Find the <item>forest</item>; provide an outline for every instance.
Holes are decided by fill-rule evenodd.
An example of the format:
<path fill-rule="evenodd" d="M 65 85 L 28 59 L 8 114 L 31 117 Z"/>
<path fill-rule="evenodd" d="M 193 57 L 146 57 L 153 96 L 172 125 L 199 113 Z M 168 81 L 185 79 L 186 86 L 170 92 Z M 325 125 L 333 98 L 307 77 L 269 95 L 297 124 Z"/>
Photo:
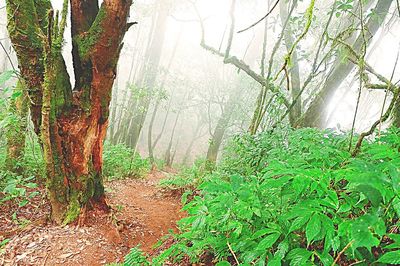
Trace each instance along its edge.
<path fill-rule="evenodd" d="M 0 0 L 0 265 L 176 266 L 271 266 L 400 265 L 400 0 L 61 0 Z"/>

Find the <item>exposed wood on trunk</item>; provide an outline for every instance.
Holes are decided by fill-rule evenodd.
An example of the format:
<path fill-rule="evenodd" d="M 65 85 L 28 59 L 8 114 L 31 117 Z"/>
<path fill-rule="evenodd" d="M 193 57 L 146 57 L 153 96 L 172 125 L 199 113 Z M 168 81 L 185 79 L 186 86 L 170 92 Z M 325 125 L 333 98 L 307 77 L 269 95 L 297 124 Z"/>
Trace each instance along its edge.
<path fill-rule="evenodd" d="M 103 142 L 107 128 L 112 85 L 116 74 L 116 67 L 122 45 L 122 41 L 126 31 L 131 1 L 127 0 L 105 0 L 99 9 L 96 1 L 71 1 L 72 34 L 75 48 L 73 52 L 74 67 L 80 71 L 81 76 L 76 76 L 76 87 L 73 93 L 63 57 L 61 53 L 68 6 L 68 1 L 64 1 L 64 7 L 60 22 L 54 19 L 50 1 L 14 1 L 8 0 L 7 5 L 10 37 L 17 54 L 22 75 L 30 92 L 31 100 L 31 114 L 37 134 L 41 136 L 46 166 L 48 190 L 52 209 L 52 218 L 59 223 L 67 223 L 76 219 L 81 209 L 86 207 L 89 202 L 106 208 L 101 174 Z"/>

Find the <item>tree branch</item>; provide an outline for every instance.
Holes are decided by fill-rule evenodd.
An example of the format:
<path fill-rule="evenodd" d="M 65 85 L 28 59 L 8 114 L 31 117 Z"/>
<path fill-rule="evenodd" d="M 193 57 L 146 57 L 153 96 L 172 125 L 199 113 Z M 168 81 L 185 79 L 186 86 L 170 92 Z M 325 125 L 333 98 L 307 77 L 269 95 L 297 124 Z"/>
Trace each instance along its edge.
<path fill-rule="evenodd" d="M 243 61 L 234 56 L 226 56 L 226 53 L 223 53 L 216 49 L 206 44 L 205 39 L 205 29 L 204 22 L 196 6 L 192 3 L 199 20 L 201 28 L 201 41 L 200 45 L 206 50 L 210 51 L 210 52 L 223 58 L 225 64 L 231 64 L 238 68 L 238 69 L 242 70 L 261 85 L 266 87 L 272 92 L 276 94 L 280 92 L 275 89 L 275 87 L 268 83 L 266 79 L 251 69 L 249 65 L 248 65 Z M 285 106 L 289 106 L 290 104 L 286 97 L 282 96 Z M 230 38 L 230 42 L 234 38 Z M 232 44 L 228 43 L 228 47 Z"/>
<path fill-rule="evenodd" d="M 273 6 L 272 7 L 270 11 L 263 17 L 256 22 L 251 25 L 248 27 L 242 30 L 238 31 L 238 33 L 241 33 L 246 31 L 252 28 L 261 22 L 269 16 L 274 10 L 277 6 L 280 1 L 281 0 L 277 0 Z"/>

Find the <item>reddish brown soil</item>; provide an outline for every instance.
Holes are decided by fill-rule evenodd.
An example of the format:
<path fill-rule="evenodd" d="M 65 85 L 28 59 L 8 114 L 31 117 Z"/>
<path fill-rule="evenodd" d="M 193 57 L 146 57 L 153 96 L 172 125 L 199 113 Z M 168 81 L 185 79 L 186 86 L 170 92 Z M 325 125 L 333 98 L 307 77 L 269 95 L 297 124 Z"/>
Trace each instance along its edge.
<path fill-rule="evenodd" d="M 106 187 L 108 203 L 114 209 L 110 214 L 98 213 L 94 211 L 88 212 L 85 226 L 80 227 L 73 225 L 63 227 L 50 224 L 46 221 L 50 210 L 42 197 L 36 197 L 25 207 L 20 209 L 17 214 L 18 219 L 29 221 L 22 227 L 11 219 L 12 211 L 16 206 L 3 207 L 0 214 L 0 242 L 6 238 L 11 239 L 0 256 L 0 265 L 102 265 L 114 262 L 121 262 L 130 249 L 140 244 L 143 250 L 152 255 L 153 247 L 163 236 L 167 235 L 170 229 L 176 230 L 176 221 L 184 216 L 180 209 L 180 198 L 162 190 L 156 186 L 164 176 L 161 172 L 154 172 L 143 180 L 128 179 L 109 182 Z"/>

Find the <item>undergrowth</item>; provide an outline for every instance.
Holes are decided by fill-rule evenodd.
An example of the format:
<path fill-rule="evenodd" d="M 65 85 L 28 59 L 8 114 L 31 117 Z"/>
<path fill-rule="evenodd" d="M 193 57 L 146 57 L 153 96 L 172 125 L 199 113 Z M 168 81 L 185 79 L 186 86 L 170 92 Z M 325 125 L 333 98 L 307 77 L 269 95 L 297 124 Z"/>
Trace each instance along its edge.
<path fill-rule="evenodd" d="M 106 142 L 104 146 L 103 159 L 104 164 L 103 167 L 103 173 L 104 177 L 110 180 L 117 179 L 121 179 L 131 177 L 140 178 L 146 175 L 150 171 L 151 167 L 150 161 L 147 159 L 143 159 L 140 155 L 136 153 L 131 149 L 121 144 L 112 145 Z"/>
<path fill-rule="evenodd" d="M 152 261 L 154 265 L 161 265 L 167 260 L 179 263 L 182 258 L 187 257 L 194 263 L 200 262 L 204 254 L 211 253 L 217 265 L 350 265 L 375 265 L 400 264 L 400 236 L 399 232 L 400 198 L 400 134 L 398 130 L 391 129 L 377 140 L 364 143 L 362 151 L 356 158 L 352 158 L 348 150 L 349 143 L 347 136 L 327 131 L 322 132 L 312 129 L 302 129 L 263 133 L 254 137 L 245 135 L 235 138 L 228 148 L 224 159 L 216 172 L 211 173 L 208 178 L 203 178 L 198 187 L 199 193 L 183 208 L 189 215 L 178 223 L 182 234 L 175 236 L 177 242 Z"/>
<path fill-rule="evenodd" d="M 195 161 L 192 167 L 188 168 L 189 167 L 184 167 L 176 174 L 171 175 L 167 178 L 161 180 L 159 184 L 160 187 L 165 188 L 172 190 L 189 190 L 194 189 L 201 183 L 202 183 L 207 174 L 204 167 L 205 163 L 205 159 L 200 159 Z"/>
<path fill-rule="evenodd" d="M 26 188 L 36 188 L 38 184 L 43 184 L 45 175 L 44 170 L 44 162 L 42 152 L 36 138 L 27 138 L 25 148 L 24 157 L 18 163 L 19 168 L 22 169 L 21 174 L 16 174 L 9 171 L 5 168 L 6 152 L 6 143 L 0 141 L 0 204 L 10 200 L 15 201 L 22 207 L 27 203 L 29 199 L 36 195 L 35 193 L 28 193 Z M 109 180 L 126 178 L 131 177 L 140 178 L 147 174 L 150 170 L 150 162 L 146 159 L 142 159 L 137 153 L 135 156 L 132 150 L 122 145 L 111 145 L 106 142 L 104 149 L 103 156 L 104 160 L 103 171 L 104 176 Z"/>

